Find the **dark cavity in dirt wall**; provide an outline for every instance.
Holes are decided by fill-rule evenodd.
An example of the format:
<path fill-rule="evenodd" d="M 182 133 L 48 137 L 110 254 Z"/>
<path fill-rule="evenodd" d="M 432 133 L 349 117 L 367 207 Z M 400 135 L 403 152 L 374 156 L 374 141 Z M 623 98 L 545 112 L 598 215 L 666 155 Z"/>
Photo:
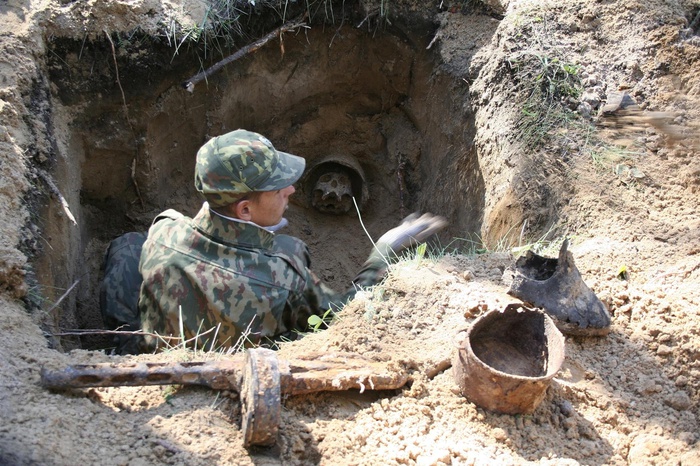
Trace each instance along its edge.
<path fill-rule="evenodd" d="M 179 85 L 199 71 L 200 57 L 192 52 L 175 50 L 147 37 L 129 44 L 114 42 L 119 81 L 109 40 L 91 43 L 54 38 L 47 59 L 52 92 L 52 123 L 58 136 L 56 167 L 53 174 L 79 224 L 71 225 L 55 199 L 42 210 L 44 238 L 49 245 L 35 262 L 38 280 L 56 298 L 78 280 L 74 304 L 63 304 L 53 311 L 73 318 L 52 318 L 48 331 L 59 331 L 57 322 L 74 322 L 79 328 L 102 328 L 97 298 L 102 255 L 110 240 L 127 231 L 145 231 L 156 213 L 172 207 L 192 217 L 202 204 L 192 184 L 196 151 L 207 139 L 241 127 L 264 134 L 280 149 L 305 157 L 309 169 L 328 158 L 345 160 L 361 173 L 366 193 L 362 209 L 363 220 L 374 240 L 412 211 L 432 211 L 453 220 L 445 238 L 462 237 L 481 231 L 484 186 L 473 144 L 474 116 L 465 112 L 469 92 L 464 81 L 444 71 L 436 53 L 426 49 L 432 35 L 425 33 L 378 31 L 371 33 L 348 26 L 326 32 L 316 26 L 304 33 L 284 35 L 284 54 L 275 40 L 256 52 L 230 64 L 188 93 Z M 288 213 L 290 225 L 284 232 L 304 239 L 311 249 L 314 270 L 334 287 L 344 289 L 372 247 L 353 210 L 336 214 L 318 211 L 313 204 L 314 177 L 304 177 Z M 109 346 L 108 340 L 84 337 L 83 341 L 63 339 L 62 348 Z M 358 190 L 355 177 L 352 190 Z"/>

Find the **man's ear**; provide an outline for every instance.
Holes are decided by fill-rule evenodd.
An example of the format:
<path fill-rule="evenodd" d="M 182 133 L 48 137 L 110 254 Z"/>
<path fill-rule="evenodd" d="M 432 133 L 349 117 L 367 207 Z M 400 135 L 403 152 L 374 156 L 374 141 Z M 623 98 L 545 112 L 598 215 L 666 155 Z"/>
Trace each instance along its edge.
<path fill-rule="evenodd" d="M 250 221 L 252 217 L 252 213 L 251 210 L 252 204 L 250 200 L 243 200 L 234 205 L 234 209 L 236 218 L 246 221 Z"/>

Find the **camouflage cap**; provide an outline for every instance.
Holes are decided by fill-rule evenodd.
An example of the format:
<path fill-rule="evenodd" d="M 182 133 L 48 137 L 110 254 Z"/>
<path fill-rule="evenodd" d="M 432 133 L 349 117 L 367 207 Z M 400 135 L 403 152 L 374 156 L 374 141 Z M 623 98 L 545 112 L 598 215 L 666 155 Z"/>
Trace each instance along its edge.
<path fill-rule="evenodd" d="M 230 204 L 241 198 L 245 193 L 278 190 L 291 185 L 302 176 L 305 166 L 305 159 L 297 156 L 276 150 L 270 141 L 261 134 L 239 129 L 220 136 L 214 137 L 203 145 L 197 152 L 195 174 L 195 187 L 207 200 L 213 206 L 218 207 Z"/>

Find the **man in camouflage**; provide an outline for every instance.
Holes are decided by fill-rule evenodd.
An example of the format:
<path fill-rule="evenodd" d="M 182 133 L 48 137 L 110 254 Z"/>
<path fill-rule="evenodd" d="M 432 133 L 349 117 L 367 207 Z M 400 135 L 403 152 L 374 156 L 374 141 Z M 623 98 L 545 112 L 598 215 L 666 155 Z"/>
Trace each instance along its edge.
<path fill-rule="evenodd" d="M 311 272 L 308 247 L 299 239 L 274 232 L 286 223 L 283 216 L 294 189 L 293 185 L 303 174 L 305 163 L 303 158 L 276 150 L 268 140 L 259 134 L 243 130 L 237 130 L 209 140 L 198 152 L 195 171 L 195 186 L 206 201 L 195 218 L 189 218 L 173 210 L 166 211 L 156 217 L 143 244 L 139 267 L 142 281 L 138 301 L 138 319 L 145 335 L 140 348 L 151 350 L 164 346 L 168 340 L 154 336 L 177 336 L 200 348 L 215 349 L 236 345 L 242 337 L 248 346 L 269 342 L 283 336 L 294 340 L 294 331 L 307 329 L 309 315 L 322 315 L 329 309 L 337 310 L 361 288 L 377 284 L 386 273 L 387 257 L 430 236 L 445 226 L 444 219 L 427 214 L 410 216 L 402 224 L 383 235 L 349 288 L 343 293 L 337 293 L 326 286 Z M 132 328 L 137 324 L 129 313 L 119 310 L 121 318 L 113 316 L 115 305 L 109 302 L 103 309 L 106 323 L 123 323 Z M 123 344 L 117 351 L 130 352 L 133 348 Z"/>
<path fill-rule="evenodd" d="M 142 278 L 138 269 L 139 261 L 143 245 L 146 239 L 146 233 L 129 232 L 112 241 L 105 255 L 102 271 L 104 279 L 101 284 L 100 291 L 100 305 L 105 325 L 111 329 L 118 329 L 123 332 L 131 332 L 140 330 L 141 324 L 138 309 L 139 294 Z M 121 354 L 137 354 L 140 350 L 139 339 L 127 333 L 115 336 L 116 351 Z"/>

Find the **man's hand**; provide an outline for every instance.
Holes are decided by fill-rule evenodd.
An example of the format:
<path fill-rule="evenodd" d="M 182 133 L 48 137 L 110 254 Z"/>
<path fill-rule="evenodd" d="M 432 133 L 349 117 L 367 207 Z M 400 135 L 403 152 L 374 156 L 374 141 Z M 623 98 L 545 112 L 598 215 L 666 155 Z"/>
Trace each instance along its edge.
<path fill-rule="evenodd" d="M 400 225 L 386 232 L 375 244 L 374 249 L 353 281 L 354 286 L 351 290 L 355 291 L 361 287 L 371 286 L 380 282 L 385 275 L 390 262 L 400 255 L 406 248 L 422 243 L 432 235 L 443 229 L 448 224 L 445 218 L 428 213 L 421 215 L 414 213 L 405 218 Z"/>
<path fill-rule="evenodd" d="M 392 255 L 398 256 L 402 251 L 411 246 L 417 245 L 423 242 L 429 237 L 443 229 L 448 224 L 445 218 L 428 213 L 421 215 L 414 213 L 404 219 L 400 225 L 390 230 L 380 237 L 376 244 L 376 249 L 371 255 L 378 253 L 383 257 L 387 259 Z"/>

